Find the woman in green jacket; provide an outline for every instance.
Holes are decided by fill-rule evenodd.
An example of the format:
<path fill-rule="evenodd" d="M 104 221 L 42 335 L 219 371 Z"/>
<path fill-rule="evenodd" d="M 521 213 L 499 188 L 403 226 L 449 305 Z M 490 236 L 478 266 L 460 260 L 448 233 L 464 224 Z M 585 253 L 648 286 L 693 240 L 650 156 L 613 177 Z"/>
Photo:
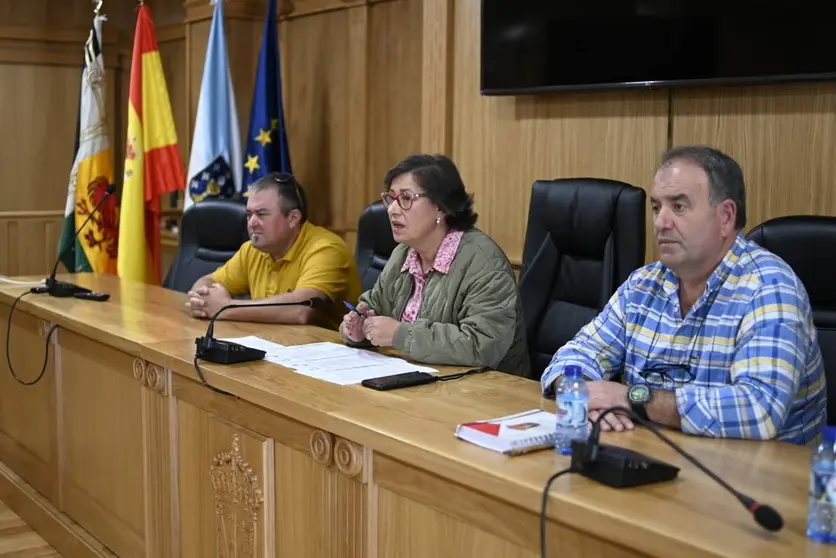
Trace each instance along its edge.
<path fill-rule="evenodd" d="M 340 329 L 346 343 L 356 346 L 393 347 L 409 358 L 423 363 L 486 367 L 528 378 L 530 367 L 521 302 L 515 275 L 506 256 L 493 240 L 474 226 L 478 216 L 473 212 L 472 195 L 468 194 L 456 166 L 445 155 L 412 155 L 389 170 L 384 180 L 387 189 L 382 195 L 397 245 L 372 289 L 361 295 L 357 310 L 344 316 Z"/>

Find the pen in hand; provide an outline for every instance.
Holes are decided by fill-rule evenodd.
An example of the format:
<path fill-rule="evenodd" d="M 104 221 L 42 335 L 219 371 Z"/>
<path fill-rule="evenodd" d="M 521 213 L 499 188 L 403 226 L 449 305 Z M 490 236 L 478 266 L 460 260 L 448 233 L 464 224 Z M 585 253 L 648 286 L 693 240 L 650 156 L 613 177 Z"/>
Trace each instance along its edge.
<path fill-rule="evenodd" d="M 344 301 L 345 306 L 351 311 L 357 313 L 360 317 L 364 318 L 367 317 L 363 314 L 354 306 L 349 302 L 348 301 Z"/>

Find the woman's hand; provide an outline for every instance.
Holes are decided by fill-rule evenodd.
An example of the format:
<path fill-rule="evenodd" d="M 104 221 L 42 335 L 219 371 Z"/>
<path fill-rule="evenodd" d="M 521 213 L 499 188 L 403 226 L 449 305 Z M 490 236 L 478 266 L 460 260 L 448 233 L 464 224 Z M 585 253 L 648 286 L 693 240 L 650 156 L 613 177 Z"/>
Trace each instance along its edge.
<path fill-rule="evenodd" d="M 373 316 L 370 314 L 363 322 L 363 330 L 366 338 L 374 345 L 378 347 L 388 347 L 393 345 L 393 340 L 396 332 L 401 322 L 392 318 L 383 316 Z"/>
<path fill-rule="evenodd" d="M 374 315 L 374 312 L 369 310 L 363 302 L 356 306 L 358 312 L 351 311 L 344 315 L 342 323 L 342 330 L 344 335 L 354 342 L 361 342 L 366 338 L 363 330 L 363 325 L 366 317 L 370 315 Z"/>

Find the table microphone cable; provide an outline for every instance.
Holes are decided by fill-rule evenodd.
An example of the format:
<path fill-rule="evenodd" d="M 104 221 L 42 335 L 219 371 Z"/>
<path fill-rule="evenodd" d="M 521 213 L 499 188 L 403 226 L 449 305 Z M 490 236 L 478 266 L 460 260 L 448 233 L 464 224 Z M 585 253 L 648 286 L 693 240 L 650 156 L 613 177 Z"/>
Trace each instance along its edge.
<path fill-rule="evenodd" d="M 600 425 L 601 420 L 608 414 L 620 413 L 626 415 L 634 421 L 639 423 L 710 478 L 733 495 L 753 517 L 758 525 L 769 531 L 780 531 L 783 526 L 783 518 L 775 509 L 768 505 L 763 504 L 738 491 L 705 466 L 695 457 L 683 449 L 664 434 L 656 424 L 649 420 L 645 420 L 630 409 L 623 406 L 614 406 L 603 410 L 592 425 L 587 452 L 582 462 L 586 463 L 593 462 L 596 458 L 599 447 Z"/>
<path fill-rule="evenodd" d="M 599 451 L 600 423 L 606 415 L 619 413 L 625 415 L 646 428 L 680 455 L 721 486 L 736 497 L 751 514 L 755 520 L 760 526 L 769 531 L 780 531 L 783 526 L 783 518 L 775 509 L 768 505 L 762 504 L 735 489 L 664 434 L 656 424 L 639 416 L 630 409 L 623 406 L 614 406 L 602 410 L 598 417 L 593 421 L 585 453 L 580 461 L 580 466 L 566 468 L 555 473 L 547 480 L 543 493 L 540 520 L 540 536 L 541 558 L 546 558 L 546 508 L 548 500 L 548 492 L 552 483 L 561 476 L 567 473 L 582 473 L 584 468 L 597 460 Z"/>
<path fill-rule="evenodd" d="M 546 538 L 547 540 L 546 531 L 547 524 L 546 517 L 547 517 L 546 512 L 547 508 L 549 491 L 554 481 L 565 474 L 570 473 L 577 473 L 581 470 L 573 467 L 568 467 L 557 472 L 550 476 L 546 483 L 542 493 L 542 497 L 540 519 L 540 554 L 541 558 L 546 558 Z"/>
<path fill-rule="evenodd" d="M 207 382 L 199 366 L 198 361 L 199 356 L 195 355 L 193 360 L 194 368 L 198 377 L 204 386 L 208 388 L 212 391 L 224 395 L 226 395 L 238 398 L 235 394 L 225 391 L 212 385 Z"/>
<path fill-rule="evenodd" d="M 6 344 L 6 358 L 10 373 L 19 384 L 26 386 L 32 386 L 38 383 L 43 377 L 47 368 L 50 342 L 53 332 L 58 329 L 59 325 L 57 324 L 52 325 L 47 334 L 45 340 L 44 359 L 42 368 L 39 374 L 34 380 L 28 381 L 20 379 L 14 370 L 11 359 L 10 352 L 10 338 L 12 322 L 12 316 L 18 302 L 26 295 L 31 293 L 31 291 L 25 291 L 16 298 L 12 304 L 9 313 L 7 321 Z"/>
<path fill-rule="evenodd" d="M 468 370 L 463 372 L 450 374 L 436 377 L 439 382 L 454 380 L 462 378 L 469 375 L 477 374 L 486 372 L 492 369 L 489 367 L 481 367 Z"/>

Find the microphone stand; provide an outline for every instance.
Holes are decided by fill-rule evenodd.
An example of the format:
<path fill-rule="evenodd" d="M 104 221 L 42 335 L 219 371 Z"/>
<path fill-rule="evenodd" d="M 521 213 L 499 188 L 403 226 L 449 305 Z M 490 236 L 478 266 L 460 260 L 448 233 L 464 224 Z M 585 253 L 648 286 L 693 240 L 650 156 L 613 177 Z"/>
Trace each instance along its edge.
<path fill-rule="evenodd" d="M 258 303 L 250 304 L 229 304 L 219 309 L 211 318 L 205 336 L 196 338 L 196 351 L 195 356 L 204 360 L 221 364 L 229 364 L 259 360 L 266 355 L 265 351 L 252 348 L 236 343 L 214 339 L 214 324 L 219 315 L 229 309 L 240 308 L 302 306 L 317 309 L 324 305 L 323 299 L 316 298 L 293 302 Z"/>
<path fill-rule="evenodd" d="M 230 364 L 260 360 L 266 356 L 266 351 L 245 346 L 237 343 L 215 339 L 213 335 L 215 321 L 222 312 L 234 308 L 300 306 L 309 307 L 316 310 L 325 306 L 326 301 L 320 298 L 312 298 L 307 300 L 292 302 L 285 302 L 242 304 L 230 304 L 222 307 L 211 317 L 205 336 L 195 338 L 196 351 L 194 358 L 194 366 L 198 377 L 205 386 L 216 393 L 228 395 L 232 394 L 213 386 L 206 381 L 198 364 L 198 358 L 220 364 Z"/>
<path fill-rule="evenodd" d="M 115 185 L 111 184 L 107 189 L 101 200 L 95 205 L 93 209 L 79 228 L 74 233 L 72 240 L 59 254 L 54 265 L 52 270 L 43 287 L 33 287 L 29 292 L 38 293 L 46 293 L 55 297 L 71 297 L 79 293 L 91 293 L 91 290 L 68 282 L 64 282 L 56 280 L 57 269 L 62 257 L 66 255 L 70 248 L 75 247 L 75 242 L 78 236 L 91 219 L 98 211 L 115 190 Z"/>
<path fill-rule="evenodd" d="M 735 489 L 699 461 L 662 433 L 656 425 L 637 416 L 633 411 L 622 406 L 606 408 L 599 416 L 593 424 L 589 439 L 585 442 L 573 441 L 573 462 L 575 462 L 574 454 L 576 450 L 581 454 L 580 460 L 581 474 L 588 476 L 588 472 L 595 466 L 600 451 L 608 446 L 599 444 L 600 428 L 600 422 L 607 414 L 622 413 L 644 426 L 666 444 L 705 474 L 737 498 L 752 515 L 757 523 L 766 530 L 773 531 L 780 531 L 783 526 L 783 518 L 775 509 L 770 506 L 762 504 Z"/>
<path fill-rule="evenodd" d="M 630 409 L 622 406 L 615 406 L 603 410 L 593 424 L 589 439 L 581 441 L 575 439 L 572 443 L 572 456 L 570 466 L 554 473 L 547 481 L 543 490 L 540 517 L 540 536 L 541 558 L 546 558 L 546 513 L 549 489 L 555 480 L 565 474 L 578 473 L 592 480 L 616 487 L 627 486 L 622 484 L 614 484 L 605 480 L 620 472 L 657 466 L 661 466 L 670 470 L 679 471 L 673 466 L 648 458 L 637 452 L 614 446 L 610 446 L 599 443 L 601 420 L 609 413 L 623 413 L 646 428 L 710 478 L 735 496 L 752 515 L 759 525 L 769 531 L 780 531 L 783 526 L 783 518 L 774 508 L 760 503 L 736 490 L 665 435 L 661 431 L 655 424 L 640 417 Z M 657 478 L 644 476 L 641 481 L 629 485 L 647 484 L 664 480 L 661 476 Z"/>

